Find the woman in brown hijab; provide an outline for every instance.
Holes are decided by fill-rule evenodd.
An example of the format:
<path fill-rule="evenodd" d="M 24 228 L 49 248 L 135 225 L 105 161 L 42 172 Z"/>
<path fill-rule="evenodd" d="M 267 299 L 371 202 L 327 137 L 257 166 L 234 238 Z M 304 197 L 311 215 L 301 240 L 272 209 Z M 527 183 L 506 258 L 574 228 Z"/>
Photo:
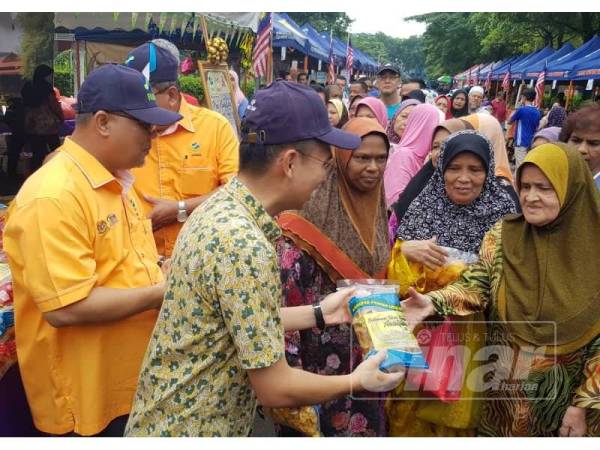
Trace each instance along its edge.
<path fill-rule="evenodd" d="M 376 121 L 366 118 L 354 118 L 347 123 L 343 130 L 362 136 L 362 145 L 354 151 L 333 149 L 333 166 L 325 182 L 313 194 L 310 200 L 301 211 L 283 213 L 277 218 L 284 235 L 277 247 L 286 307 L 317 303 L 322 296 L 334 291 L 338 280 L 348 278 L 384 278 L 389 255 L 389 248 L 386 224 L 387 218 L 383 192 L 383 175 L 390 145 L 384 130 Z M 321 330 L 316 329 L 286 334 L 286 356 L 290 364 L 320 374 L 337 375 L 348 374 L 361 360 L 361 352 L 356 339 L 351 336 L 351 326 L 346 324 Z M 351 397 L 321 405 L 319 416 L 321 433 L 326 436 L 386 436 L 386 425 L 382 400 L 356 400 Z M 292 431 L 282 428 L 281 435 L 294 435 Z M 371 399 L 378 394 L 368 394 Z"/>
<path fill-rule="evenodd" d="M 563 144 L 548 143 L 531 150 L 517 171 L 516 177 L 523 214 L 505 217 L 485 235 L 480 252 L 480 261 L 466 270 L 458 281 L 441 290 L 422 295 L 412 291 L 402 305 L 409 321 L 419 321 L 435 312 L 443 315 L 469 315 L 486 309 L 488 322 L 487 344 L 486 365 L 482 374 L 464 374 L 483 380 L 481 396 L 486 398 L 478 434 L 485 436 L 600 436 L 600 278 L 597 264 L 600 251 L 597 229 L 600 222 L 600 197 L 584 160 L 577 151 Z"/>

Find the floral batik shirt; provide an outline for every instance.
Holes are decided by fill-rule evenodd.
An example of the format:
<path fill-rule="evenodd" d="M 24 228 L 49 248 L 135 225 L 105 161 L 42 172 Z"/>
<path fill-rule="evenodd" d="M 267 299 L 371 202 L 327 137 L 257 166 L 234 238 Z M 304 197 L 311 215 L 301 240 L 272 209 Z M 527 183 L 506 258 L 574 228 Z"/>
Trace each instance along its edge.
<path fill-rule="evenodd" d="M 282 291 L 274 242 L 282 233 L 273 219 L 240 181 L 235 178 L 193 212 L 179 235 L 173 256 L 164 302 L 146 354 L 126 432 L 130 436 L 246 436 L 251 432 L 256 406 L 256 398 L 246 371 L 268 367 L 284 357 L 284 338 L 279 313 Z"/>

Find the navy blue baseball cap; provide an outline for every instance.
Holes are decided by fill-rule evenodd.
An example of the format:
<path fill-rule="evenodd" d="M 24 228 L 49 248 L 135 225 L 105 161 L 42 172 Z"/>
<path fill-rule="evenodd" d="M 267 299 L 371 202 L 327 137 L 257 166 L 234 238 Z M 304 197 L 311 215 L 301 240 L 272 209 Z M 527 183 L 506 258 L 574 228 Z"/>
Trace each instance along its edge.
<path fill-rule="evenodd" d="M 246 111 L 244 122 L 245 131 L 256 134 L 256 142 L 268 145 L 286 144 L 309 139 L 316 139 L 325 143 L 344 149 L 354 150 L 361 145 L 361 138 L 356 135 L 340 130 L 331 126 L 326 108 L 320 96 L 311 88 L 302 84 L 282 80 L 273 82 L 267 87 L 256 92 Z"/>
<path fill-rule="evenodd" d="M 154 96 L 149 87 L 148 83 L 142 74 L 134 69 L 122 65 L 108 64 L 100 67 L 91 72 L 85 80 L 77 96 L 77 113 L 94 113 L 100 110 L 111 112 L 123 112 L 142 122 L 154 125 L 167 126 L 179 121 L 183 116 L 160 107 L 156 105 Z"/>
<path fill-rule="evenodd" d="M 131 51 L 127 57 L 124 64 L 141 72 L 148 66 L 149 83 L 172 82 L 178 80 L 178 60 L 168 50 L 158 46 L 151 42 L 147 42 Z"/>

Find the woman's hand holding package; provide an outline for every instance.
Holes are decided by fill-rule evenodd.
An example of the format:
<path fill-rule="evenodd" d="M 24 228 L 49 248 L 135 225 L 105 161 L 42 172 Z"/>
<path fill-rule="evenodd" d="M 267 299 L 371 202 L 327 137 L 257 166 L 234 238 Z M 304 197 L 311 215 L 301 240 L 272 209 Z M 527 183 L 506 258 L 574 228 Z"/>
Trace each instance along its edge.
<path fill-rule="evenodd" d="M 420 263 L 433 270 L 435 270 L 444 265 L 448 254 L 444 249 L 436 244 L 436 237 L 428 240 L 413 240 L 404 242 L 401 247 L 402 254 L 410 261 Z"/>
<path fill-rule="evenodd" d="M 435 313 L 434 305 L 429 297 L 418 293 L 412 286 L 408 291 L 408 297 L 400 303 L 405 317 L 411 330 L 425 319 Z"/>

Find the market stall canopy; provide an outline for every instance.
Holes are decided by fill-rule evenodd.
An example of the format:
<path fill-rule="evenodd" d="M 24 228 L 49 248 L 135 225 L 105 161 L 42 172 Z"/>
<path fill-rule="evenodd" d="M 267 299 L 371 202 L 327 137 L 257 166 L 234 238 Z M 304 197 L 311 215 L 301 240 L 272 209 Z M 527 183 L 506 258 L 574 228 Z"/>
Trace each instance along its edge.
<path fill-rule="evenodd" d="M 310 53 L 310 45 L 309 38 L 291 18 L 285 13 L 272 13 L 273 35 L 272 47 L 285 47 L 292 48 L 306 54 Z"/>
<path fill-rule="evenodd" d="M 592 58 L 588 58 L 584 61 L 578 62 L 569 73 L 569 78 L 575 80 L 600 79 L 600 49 L 587 56 L 593 56 Z"/>
<path fill-rule="evenodd" d="M 547 63 L 549 65 L 554 62 L 571 52 L 575 49 L 571 43 L 567 43 L 558 50 L 553 54 L 546 59 L 539 61 L 532 65 L 527 68 L 523 75 L 523 79 L 537 79 L 541 71 L 545 68 Z"/>
<path fill-rule="evenodd" d="M 531 55 L 536 52 L 533 52 L 522 55 L 515 56 L 513 60 L 509 60 L 502 66 L 492 71 L 492 80 L 500 80 L 503 78 L 510 68 L 512 74 L 513 67 L 514 67 L 527 58 L 531 56 Z"/>
<path fill-rule="evenodd" d="M 526 72 L 529 67 L 541 61 L 543 61 L 553 55 L 555 51 L 551 46 L 547 46 L 542 49 L 536 52 L 521 62 L 511 67 L 511 79 L 519 80 L 523 79 L 524 72 Z"/>
<path fill-rule="evenodd" d="M 566 55 L 556 60 L 551 64 L 548 65 L 546 76 L 546 80 L 569 80 L 569 72 L 573 69 L 575 65 L 581 62 L 579 60 L 594 52 L 600 48 L 600 37 L 596 34 L 594 37 L 576 49 L 570 52 Z"/>
<path fill-rule="evenodd" d="M 23 75 L 23 65 L 20 56 L 16 54 L 11 52 L 12 53 L 0 53 L 0 76 L 6 76 L 10 75 L 14 76 Z"/>
<path fill-rule="evenodd" d="M 260 13 L 230 13 L 226 12 L 196 13 L 192 12 L 170 13 L 157 13 L 133 12 L 113 13 L 109 12 L 93 13 L 88 12 L 74 13 L 56 12 L 55 17 L 55 30 L 57 34 L 72 34 L 72 39 L 93 42 L 107 42 L 127 44 L 135 46 L 154 38 L 164 38 L 174 42 L 185 44 L 201 41 L 200 15 L 205 17 L 210 38 L 219 35 L 224 38 L 230 45 L 234 42 L 237 44 L 245 34 L 256 32 Z"/>

